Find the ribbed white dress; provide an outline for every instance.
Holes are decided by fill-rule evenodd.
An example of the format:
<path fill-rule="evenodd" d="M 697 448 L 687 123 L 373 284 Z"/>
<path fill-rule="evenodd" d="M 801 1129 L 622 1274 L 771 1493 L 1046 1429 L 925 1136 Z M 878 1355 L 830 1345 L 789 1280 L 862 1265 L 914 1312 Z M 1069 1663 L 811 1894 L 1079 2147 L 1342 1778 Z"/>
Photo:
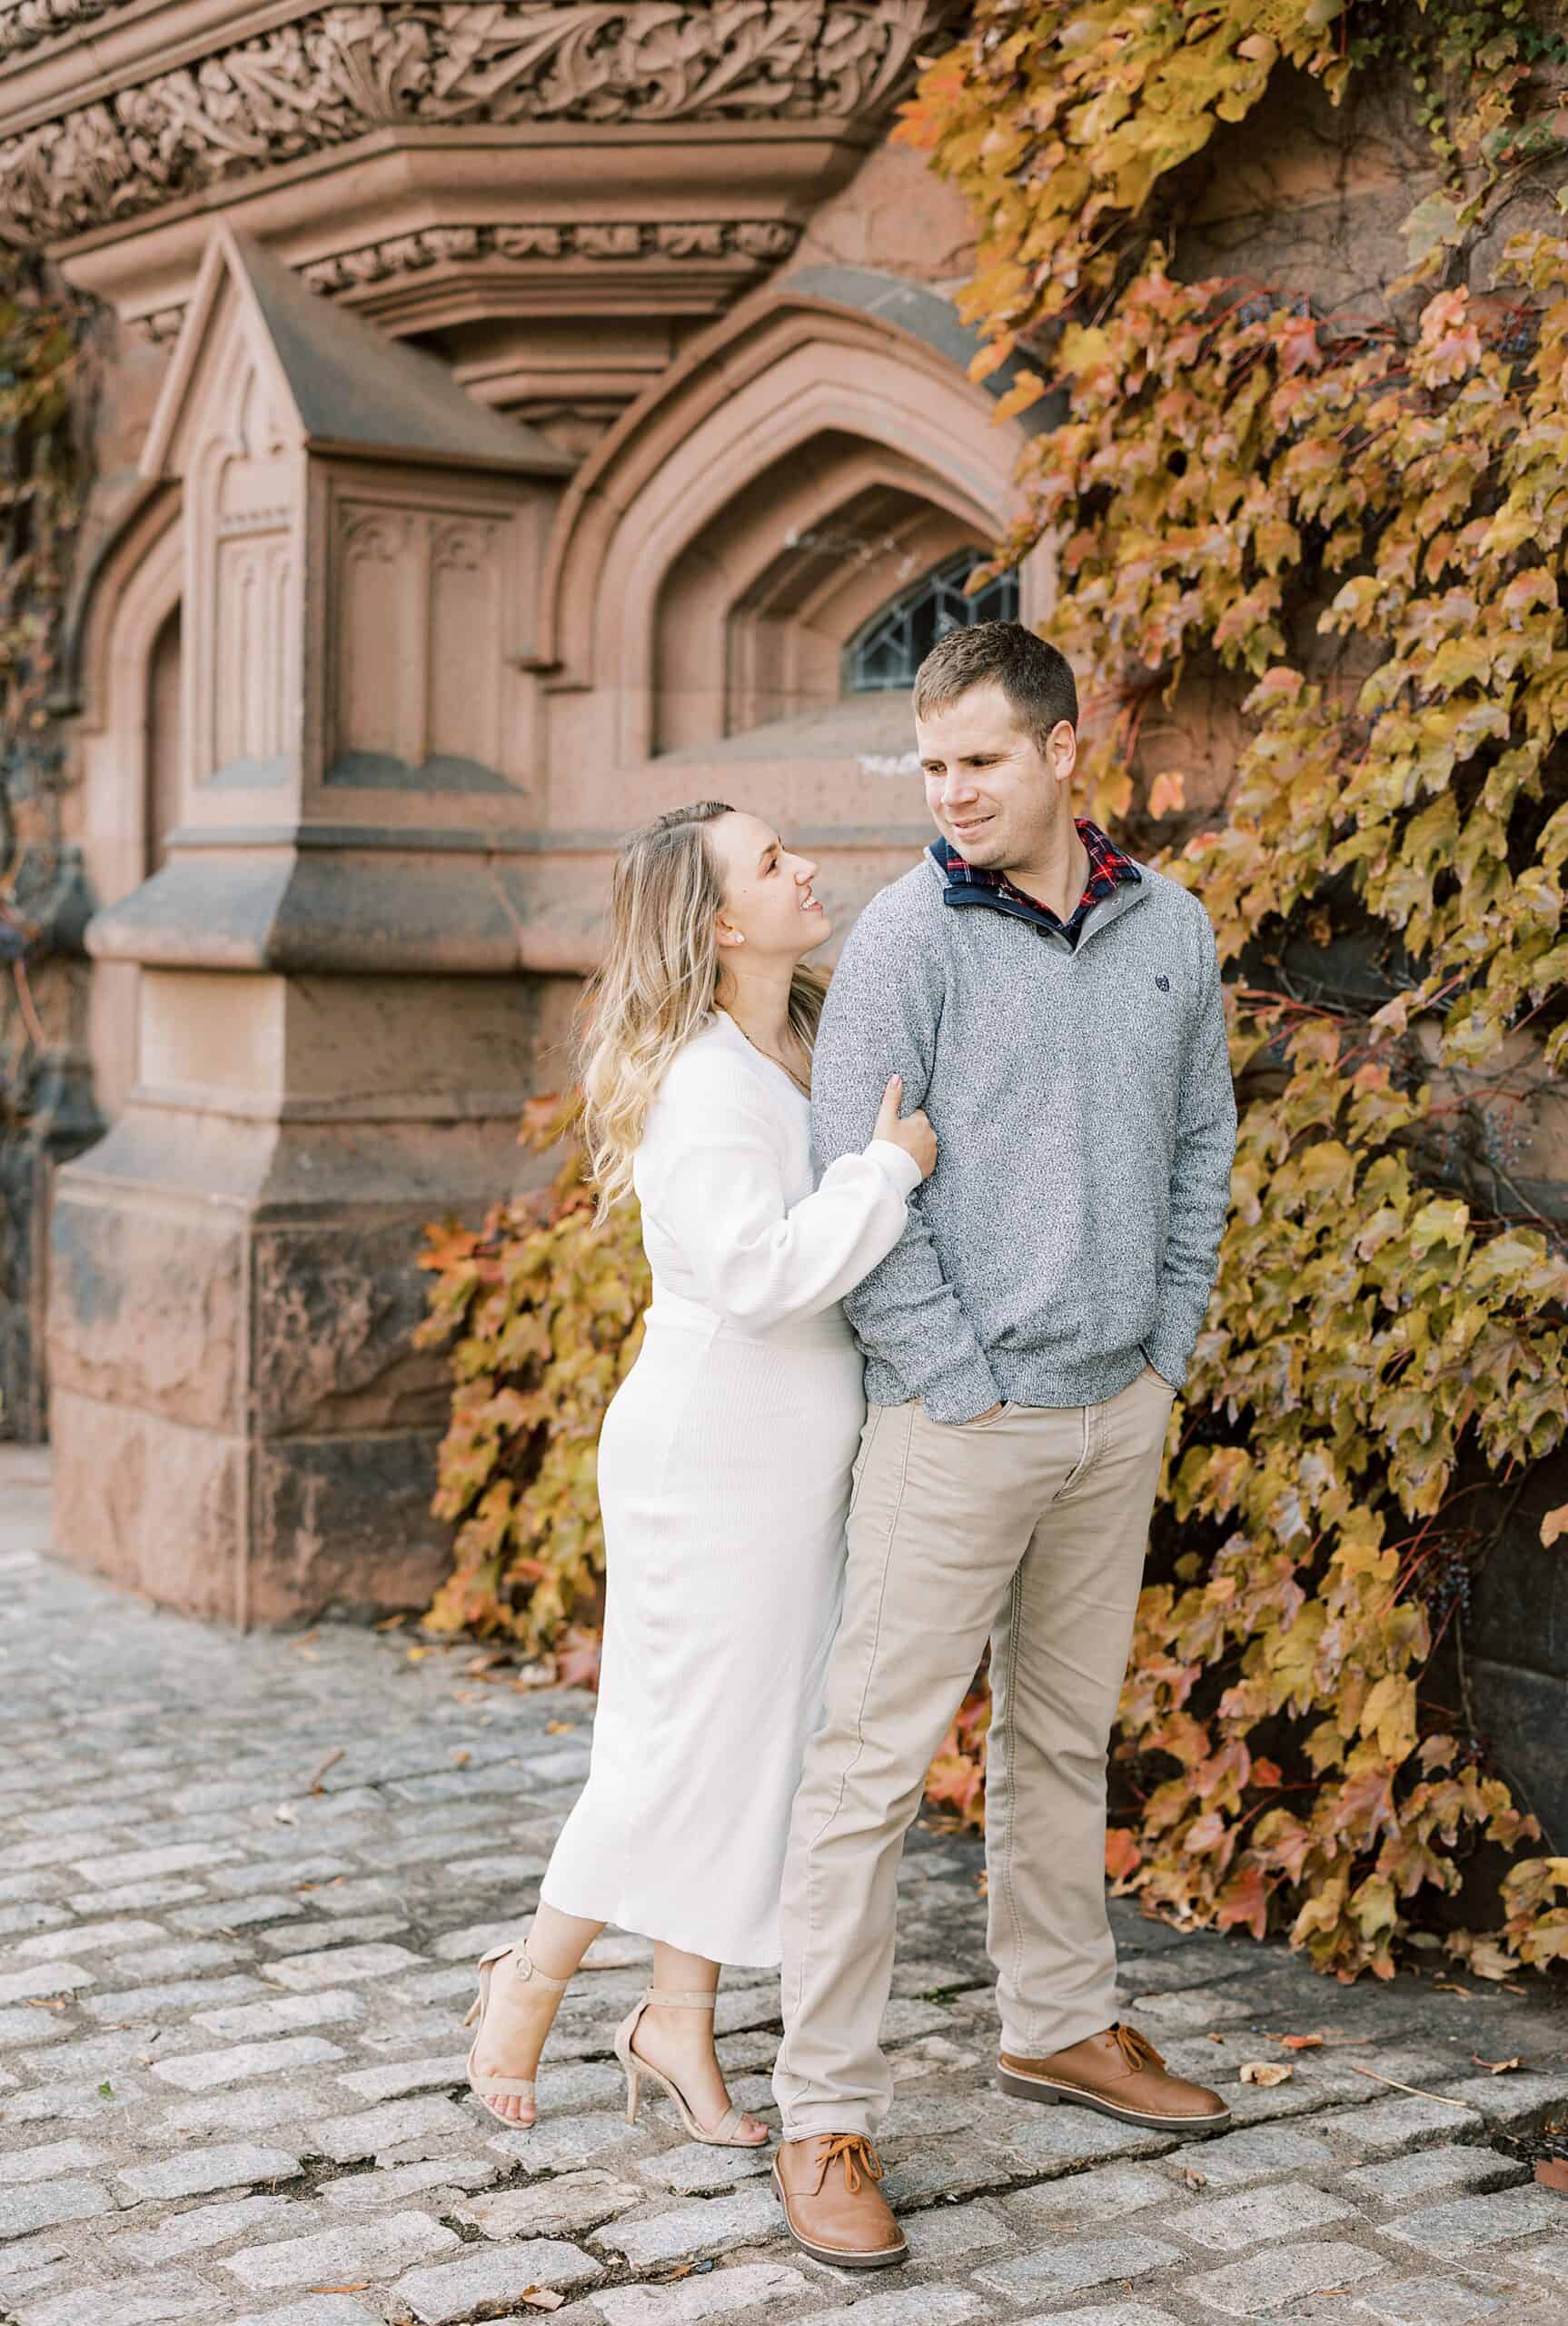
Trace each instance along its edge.
<path fill-rule="evenodd" d="M 650 1113 L 633 1172 L 654 1286 L 642 1351 L 606 1415 L 598 1457 L 608 1567 L 604 1653 L 589 1778 L 556 1846 L 541 1893 L 548 1904 L 725 1963 L 768 1966 L 779 1961 L 779 1904 L 789 1814 L 840 1610 L 849 1476 L 865 1411 L 861 1359 L 838 1302 L 898 1240 L 918 1168 L 900 1148 L 881 1140 L 833 1164 L 813 1193 L 806 1099 L 721 1011 L 672 1063 Z"/>

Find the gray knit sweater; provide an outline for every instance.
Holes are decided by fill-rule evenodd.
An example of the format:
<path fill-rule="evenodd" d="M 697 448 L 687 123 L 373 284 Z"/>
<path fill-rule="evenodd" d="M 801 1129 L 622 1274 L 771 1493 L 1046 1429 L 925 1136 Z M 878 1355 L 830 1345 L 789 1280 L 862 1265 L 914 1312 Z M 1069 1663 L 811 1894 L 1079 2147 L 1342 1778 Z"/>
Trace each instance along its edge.
<path fill-rule="evenodd" d="M 867 1146 L 888 1076 L 903 1074 L 906 1108 L 926 1108 L 941 1146 L 937 1170 L 912 1199 L 902 1239 L 844 1301 L 867 1359 L 867 1396 L 880 1406 L 918 1398 L 937 1421 L 968 1421 L 1001 1400 L 1055 1408 L 1098 1402 L 1119 1393 L 1147 1363 L 1179 1388 L 1206 1312 L 1227 1204 L 1236 1121 L 1213 929 L 1199 900 L 1148 866 L 1089 910 L 1074 949 L 1063 935 L 968 895 L 960 908 L 946 901 L 947 877 L 929 857 L 869 902 L 847 940 L 827 1002 L 814 1056 L 812 1130 L 816 1169 Z"/>

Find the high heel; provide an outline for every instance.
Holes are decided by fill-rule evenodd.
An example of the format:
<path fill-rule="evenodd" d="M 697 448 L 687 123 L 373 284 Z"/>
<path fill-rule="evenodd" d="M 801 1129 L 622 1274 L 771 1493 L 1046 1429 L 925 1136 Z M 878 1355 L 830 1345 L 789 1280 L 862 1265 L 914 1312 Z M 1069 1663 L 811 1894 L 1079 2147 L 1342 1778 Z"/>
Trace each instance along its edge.
<path fill-rule="evenodd" d="M 478 2029 L 469 2053 L 466 2070 L 468 2083 L 495 2120 L 516 2129 L 526 2129 L 517 2120 L 501 2115 L 490 2103 L 493 2099 L 516 2097 L 532 2102 L 536 2080 L 477 2073 L 474 2059 L 481 2038 L 492 1976 L 496 1965 L 510 1955 L 516 1978 L 537 1984 L 547 1993 L 563 1993 L 571 1981 L 553 1978 L 541 1971 L 528 1953 L 526 1945 L 508 1943 L 490 1950 L 478 1963 L 479 1993 L 462 2023 L 465 2027 L 478 2023 Z"/>
<path fill-rule="evenodd" d="M 618 2030 L 614 2043 L 615 2053 L 626 2074 L 628 2087 L 627 2122 L 635 2122 L 640 2103 L 641 2080 L 646 2077 L 661 2086 L 674 2105 L 690 2137 L 700 2143 L 725 2147 L 760 2147 L 767 2143 L 740 2136 L 746 2112 L 731 2103 L 713 2130 L 701 2128 L 680 2090 L 668 2075 L 634 2052 L 633 2036 L 645 2011 L 652 2004 L 714 2011 L 717 1993 L 647 1989 Z"/>

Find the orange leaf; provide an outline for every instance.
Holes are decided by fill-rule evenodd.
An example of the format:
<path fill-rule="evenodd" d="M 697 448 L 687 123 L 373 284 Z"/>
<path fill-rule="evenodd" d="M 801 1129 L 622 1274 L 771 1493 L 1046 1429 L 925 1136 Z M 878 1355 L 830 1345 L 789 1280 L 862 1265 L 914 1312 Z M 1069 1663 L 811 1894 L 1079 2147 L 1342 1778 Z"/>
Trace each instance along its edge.
<path fill-rule="evenodd" d="M 1151 818 L 1157 820 L 1171 813 L 1186 807 L 1185 777 L 1178 771 L 1166 771 L 1156 778 L 1149 793 L 1148 812 Z"/>
<path fill-rule="evenodd" d="M 1107 1875 L 1115 1882 L 1127 1879 L 1141 1862 L 1141 1853 L 1130 1832 L 1125 1828 L 1108 1828 L 1106 1834 L 1105 1854 Z"/>
<path fill-rule="evenodd" d="M 1219 1894 L 1216 1921 L 1221 1930 L 1243 1925 L 1250 1929 L 1254 1936 L 1260 1940 L 1266 1934 L 1267 1897 L 1262 1867 L 1255 1862 L 1244 1862 Z"/>

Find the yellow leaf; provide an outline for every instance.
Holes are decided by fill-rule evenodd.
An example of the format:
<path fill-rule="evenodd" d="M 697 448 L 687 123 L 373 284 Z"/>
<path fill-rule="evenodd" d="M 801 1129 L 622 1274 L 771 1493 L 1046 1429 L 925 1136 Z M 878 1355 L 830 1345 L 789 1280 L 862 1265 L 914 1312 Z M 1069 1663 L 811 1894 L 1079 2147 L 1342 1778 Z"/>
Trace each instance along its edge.
<path fill-rule="evenodd" d="M 1365 1736 L 1375 1738 L 1381 1750 L 1389 1760 L 1401 1761 L 1414 1752 L 1416 1741 L 1416 1694 L 1414 1681 L 1402 1675 L 1387 1675 L 1372 1687 L 1362 1711 L 1359 1732 Z"/>
<path fill-rule="evenodd" d="M 1019 373 L 1012 384 L 996 403 L 992 416 L 994 424 L 1003 422 L 1033 405 L 1046 392 L 1046 383 L 1038 373 L 1026 370 Z"/>

